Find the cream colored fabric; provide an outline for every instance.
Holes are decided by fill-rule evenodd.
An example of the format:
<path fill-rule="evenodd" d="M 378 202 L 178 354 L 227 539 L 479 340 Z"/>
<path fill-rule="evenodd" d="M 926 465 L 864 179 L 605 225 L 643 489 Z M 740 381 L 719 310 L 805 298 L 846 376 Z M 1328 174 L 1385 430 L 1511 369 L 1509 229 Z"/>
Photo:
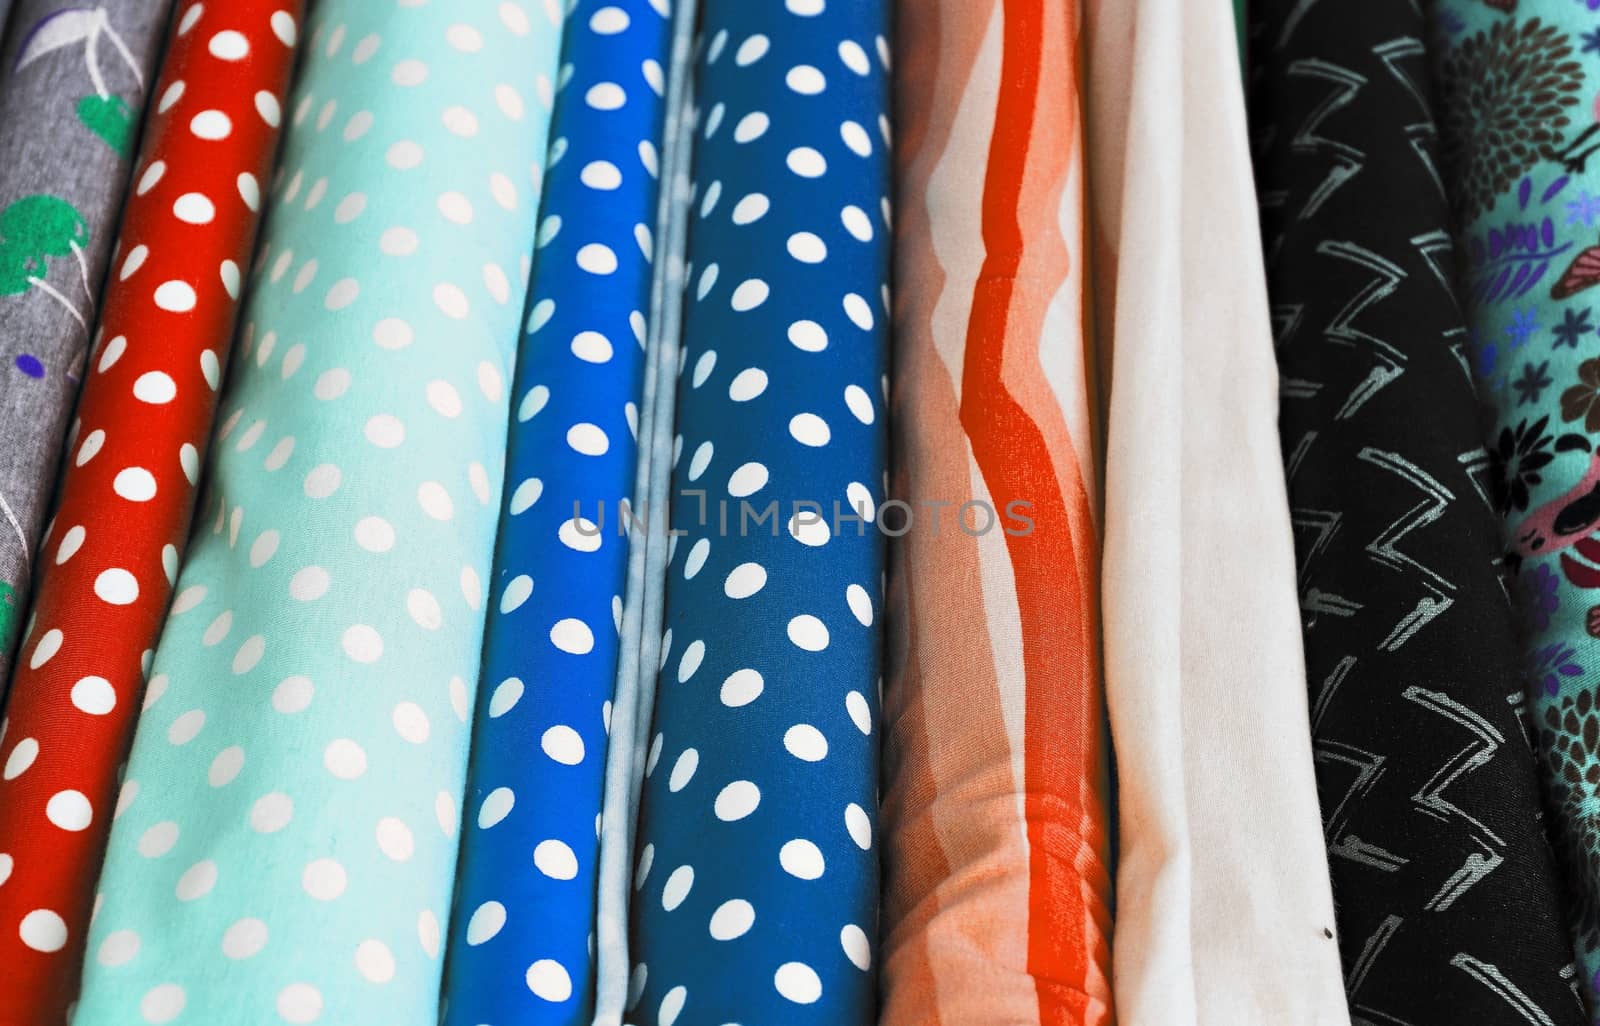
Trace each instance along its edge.
<path fill-rule="evenodd" d="M 1094 0 L 1086 5 L 1091 220 L 1100 356 L 1108 390 L 1104 587 L 1106 678 L 1119 785 L 1121 831 L 1113 962 L 1116 1009 L 1122 1026 L 1348 1026 L 1314 778 L 1290 528 L 1276 426 L 1278 384 L 1269 323 L 1232 14 L 1227 0 Z"/>

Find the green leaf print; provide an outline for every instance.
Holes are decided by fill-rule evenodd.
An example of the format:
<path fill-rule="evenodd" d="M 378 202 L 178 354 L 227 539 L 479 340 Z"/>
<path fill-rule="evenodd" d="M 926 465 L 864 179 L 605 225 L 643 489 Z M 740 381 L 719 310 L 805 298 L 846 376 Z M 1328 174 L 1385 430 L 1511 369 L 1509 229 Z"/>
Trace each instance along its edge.
<path fill-rule="evenodd" d="M 83 97 L 76 109 L 79 120 L 117 153 L 124 156 L 128 155 L 134 131 L 134 114 L 128 103 L 120 96 L 103 97 L 96 95 Z"/>
<path fill-rule="evenodd" d="M 48 258 L 72 255 L 76 259 L 86 297 L 91 295 L 83 249 L 89 238 L 87 221 L 70 203 L 52 196 L 32 195 L 19 199 L 0 211 L 0 294 L 20 295 L 37 288 L 64 306 L 75 319 L 86 326 L 85 318 L 63 294 L 45 280 L 49 267 Z"/>

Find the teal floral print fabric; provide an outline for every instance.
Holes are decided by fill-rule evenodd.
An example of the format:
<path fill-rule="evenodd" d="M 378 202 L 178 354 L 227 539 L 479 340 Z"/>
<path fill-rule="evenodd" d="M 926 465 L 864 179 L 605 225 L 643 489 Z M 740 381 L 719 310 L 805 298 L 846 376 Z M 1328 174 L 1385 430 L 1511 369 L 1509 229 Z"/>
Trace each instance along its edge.
<path fill-rule="evenodd" d="M 1442 167 L 1457 221 L 1456 271 L 1467 312 L 1472 369 L 1493 419 L 1489 448 L 1524 641 L 1529 722 L 1542 760 L 1548 823 L 1569 892 L 1567 906 L 1580 966 L 1580 987 L 1593 1019 L 1600 1006 L 1600 652 L 1600 244 L 1600 9 L 1578 0 L 1524 0 L 1520 3 L 1441 0 L 1433 10 Z M 1451 270 L 1440 251 L 1438 273 Z"/>

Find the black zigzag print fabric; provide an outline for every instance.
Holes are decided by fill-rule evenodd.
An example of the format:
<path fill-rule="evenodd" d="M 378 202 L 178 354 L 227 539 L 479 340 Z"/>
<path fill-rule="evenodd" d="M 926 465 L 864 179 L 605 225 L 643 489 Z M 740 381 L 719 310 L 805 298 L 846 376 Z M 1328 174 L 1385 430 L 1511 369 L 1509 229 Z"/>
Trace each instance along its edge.
<path fill-rule="evenodd" d="M 1584 1021 L 1552 854 L 1542 825 L 1535 763 L 1526 733 L 1520 660 L 1502 571 L 1500 525 L 1491 507 L 1489 462 L 1464 349 L 1467 334 L 1453 288 L 1448 208 L 1438 172 L 1423 14 L 1416 0 L 1255 0 L 1251 36 L 1252 128 L 1282 388 L 1281 433 L 1295 530 L 1317 770 L 1353 1022 L 1389 1026 L 1576 1026 Z"/>

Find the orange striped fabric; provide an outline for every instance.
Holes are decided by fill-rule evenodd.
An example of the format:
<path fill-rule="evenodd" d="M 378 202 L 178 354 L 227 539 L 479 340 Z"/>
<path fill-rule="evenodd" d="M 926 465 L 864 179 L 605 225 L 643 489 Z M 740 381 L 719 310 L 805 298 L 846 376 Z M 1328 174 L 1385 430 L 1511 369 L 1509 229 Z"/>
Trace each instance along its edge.
<path fill-rule="evenodd" d="M 1108 794 L 1099 647 L 1097 500 L 1084 300 L 1083 137 L 1078 89 L 1078 12 L 1075 0 L 908 0 L 899 8 L 897 91 L 899 130 L 893 494 L 909 504 L 914 522 L 892 551 L 883 810 L 885 854 L 884 1024 L 1111 1024 Z"/>

